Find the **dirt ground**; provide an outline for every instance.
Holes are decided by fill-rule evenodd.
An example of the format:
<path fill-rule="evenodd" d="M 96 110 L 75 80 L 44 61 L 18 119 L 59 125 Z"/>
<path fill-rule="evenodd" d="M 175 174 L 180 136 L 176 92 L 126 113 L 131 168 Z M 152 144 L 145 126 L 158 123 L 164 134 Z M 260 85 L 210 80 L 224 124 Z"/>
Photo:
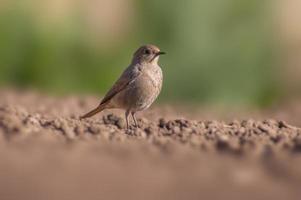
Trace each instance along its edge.
<path fill-rule="evenodd" d="M 144 113 L 139 113 L 139 128 L 126 132 L 123 112 L 116 110 L 106 111 L 92 118 L 81 121 L 77 117 L 97 105 L 100 97 L 69 96 L 63 97 L 55 97 L 35 92 L 8 90 L 0 90 L 0 200 L 21 199 L 27 200 L 38 199 L 48 200 L 53 199 L 83 199 L 216 199 L 300 199 L 301 191 L 301 129 L 296 126 L 300 125 L 301 105 L 297 103 L 262 111 L 235 112 L 231 110 L 220 113 L 199 107 L 192 109 L 184 106 L 156 105 Z"/>

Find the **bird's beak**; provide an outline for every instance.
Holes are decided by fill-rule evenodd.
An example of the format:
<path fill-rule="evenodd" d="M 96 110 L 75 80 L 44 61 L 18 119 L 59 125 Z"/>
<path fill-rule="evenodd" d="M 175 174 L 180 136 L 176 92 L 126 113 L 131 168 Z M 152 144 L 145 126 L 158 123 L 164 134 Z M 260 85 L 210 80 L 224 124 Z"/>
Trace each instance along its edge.
<path fill-rule="evenodd" d="M 157 56 L 166 54 L 167 53 L 161 51 L 156 54 Z"/>
<path fill-rule="evenodd" d="M 151 60 L 152 61 L 156 58 L 161 55 L 166 54 L 165 52 L 160 51 L 156 53 Z"/>

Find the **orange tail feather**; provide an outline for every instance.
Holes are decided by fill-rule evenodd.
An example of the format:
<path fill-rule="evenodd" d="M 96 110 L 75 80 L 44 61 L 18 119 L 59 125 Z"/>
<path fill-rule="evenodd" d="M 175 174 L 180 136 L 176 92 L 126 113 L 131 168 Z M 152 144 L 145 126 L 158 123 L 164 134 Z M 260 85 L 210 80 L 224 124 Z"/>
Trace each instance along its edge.
<path fill-rule="evenodd" d="M 103 105 L 100 105 L 96 108 L 91 111 L 80 117 L 80 119 L 88 118 L 91 117 L 105 109 L 105 105 L 101 104 Z"/>

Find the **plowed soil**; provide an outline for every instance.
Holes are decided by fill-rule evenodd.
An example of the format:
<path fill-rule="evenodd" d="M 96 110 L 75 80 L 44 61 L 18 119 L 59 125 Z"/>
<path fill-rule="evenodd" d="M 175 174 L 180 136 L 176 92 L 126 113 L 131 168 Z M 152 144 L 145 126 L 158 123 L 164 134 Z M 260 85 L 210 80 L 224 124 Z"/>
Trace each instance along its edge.
<path fill-rule="evenodd" d="M 218 114 L 207 109 L 186 107 L 182 105 L 155 105 L 149 110 L 138 114 L 139 127 L 126 132 L 123 112 L 118 110 L 107 110 L 89 119 L 80 121 L 78 117 L 98 104 L 100 97 L 73 96 L 55 97 L 34 92 L 9 90 L 0 90 L 0 199 L 41 199 L 45 200 L 58 199 L 200 199 L 300 199 L 301 191 L 301 130 L 298 126 L 300 106 L 285 106 L 281 108 L 262 111 L 245 112 L 237 114 L 229 111 Z"/>

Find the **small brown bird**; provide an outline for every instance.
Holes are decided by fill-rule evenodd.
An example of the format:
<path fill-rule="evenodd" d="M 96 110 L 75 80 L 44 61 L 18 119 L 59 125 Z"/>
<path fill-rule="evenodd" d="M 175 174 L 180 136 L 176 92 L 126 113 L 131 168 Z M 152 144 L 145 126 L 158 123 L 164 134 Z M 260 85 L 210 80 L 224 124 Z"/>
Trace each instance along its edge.
<path fill-rule="evenodd" d="M 159 50 L 160 49 L 154 45 L 144 45 L 139 48 L 134 54 L 131 64 L 125 70 L 113 86 L 107 93 L 100 103 L 98 107 L 86 114 L 79 118 L 82 119 L 90 117 L 100 112 L 105 109 L 116 108 L 123 109 L 126 111 L 125 114 L 127 129 L 129 129 L 129 124 L 128 117 L 131 113 L 136 127 L 138 127 L 137 121 L 135 115 L 136 112 L 144 110 L 148 108 L 152 104 L 159 94 L 161 90 L 162 86 L 163 76 L 161 68 L 158 64 L 159 56 L 166 53 Z"/>

